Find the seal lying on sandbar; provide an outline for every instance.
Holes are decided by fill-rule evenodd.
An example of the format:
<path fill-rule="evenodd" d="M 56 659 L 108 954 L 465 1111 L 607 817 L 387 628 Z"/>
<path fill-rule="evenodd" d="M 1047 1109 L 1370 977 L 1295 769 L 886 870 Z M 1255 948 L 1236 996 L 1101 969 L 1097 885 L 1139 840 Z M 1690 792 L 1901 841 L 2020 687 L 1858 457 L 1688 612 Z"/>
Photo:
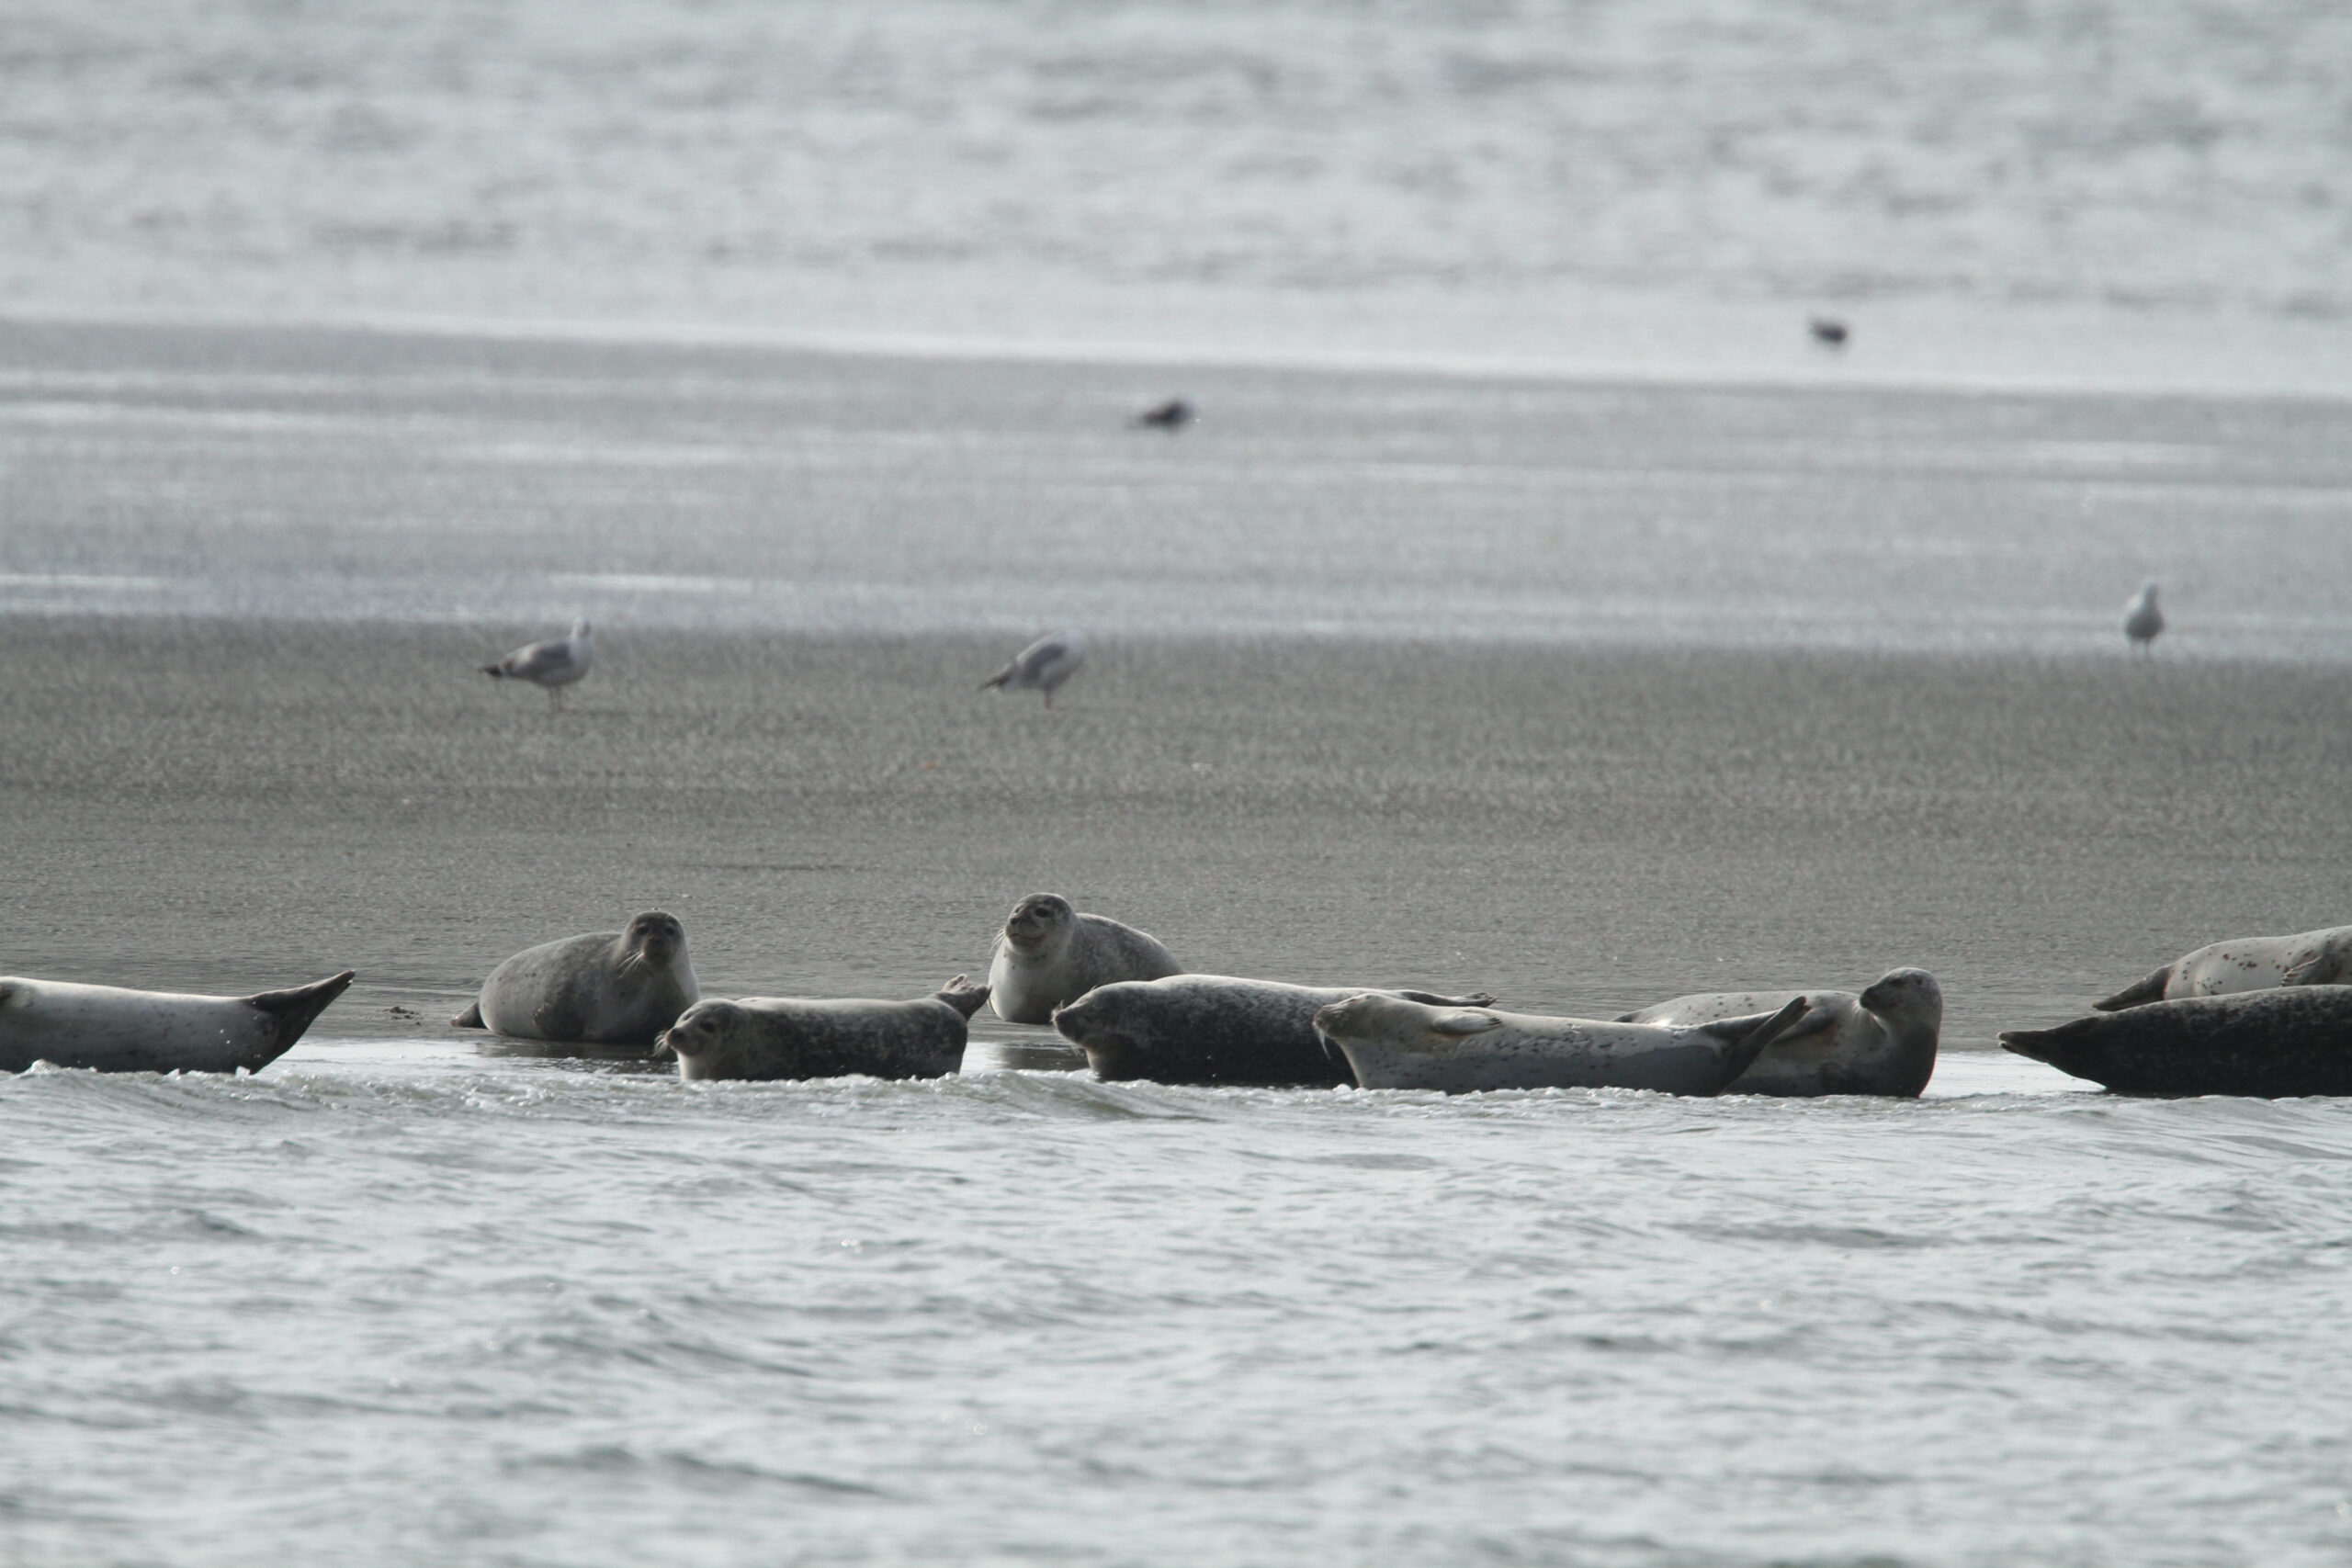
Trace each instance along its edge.
<path fill-rule="evenodd" d="M 1104 1080 L 1141 1079 L 1174 1083 L 1337 1088 L 1355 1082 L 1345 1058 L 1323 1045 L 1313 1024 L 1317 1010 L 1368 990 L 1363 987 L 1316 987 L 1237 977 L 1185 974 L 1159 979 L 1102 985 L 1054 1012 L 1053 1027 L 1085 1051 L 1091 1067 Z M 1378 993 L 1444 1007 L 1478 1006 L 1494 999 L 1487 994 L 1457 998 L 1402 989 Z"/>
<path fill-rule="evenodd" d="M 1892 971 L 1859 994 L 1839 990 L 1806 989 L 1811 1005 L 1804 1015 L 1777 1036 L 1750 1066 L 1721 1092 L 1795 1097 L 1843 1094 L 1916 1097 L 1924 1090 L 1936 1066 L 1941 1012 L 1940 987 L 1929 972 L 1907 967 Z M 1620 1023 L 1690 1025 L 1778 1010 L 1799 992 L 1703 993 L 1679 998 L 1618 1017 Z"/>
<path fill-rule="evenodd" d="M 860 1074 L 887 1079 L 937 1077 L 957 1072 L 967 1042 L 967 1021 L 989 995 L 959 974 L 932 997 L 907 1001 L 759 998 L 701 1001 L 687 1010 L 662 1037 L 660 1044 L 676 1055 L 683 1081 L 805 1079 Z"/>
<path fill-rule="evenodd" d="M 1008 916 L 989 969 L 992 1009 L 1005 1022 L 1049 1023 L 1054 1008 L 1076 999 L 1099 986 L 1119 981 L 1151 980 L 1180 974 L 1183 967 L 1156 938 L 1105 917 L 1078 912 L 1067 899 L 1046 892 L 1025 897 Z"/>
<path fill-rule="evenodd" d="M 346 971 L 307 986 L 237 998 L 157 992 L 11 976 L 0 978 L 0 1072 L 21 1072 L 38 1061 L 105 1072 L 257 1072 L 296 1044 L 312 1022 L 352 982 L 355 973 Z"/>
<path fill-rule="evenodd" d="M 2352 1096 L 2352 986 L 2312 986 L 2152 1002 L 2109 1014 L 2092 1014 L 2049 1030 L 2003 1032 L 2003 1047 L 2121 1093 L 2149 1095 L 2237 1095 L 2271 1098 L 2313 1095 Z"/>
<path fill-rule="evenodd" d="M 668 913 L 652 911 L 635 916 L 625 931 L 581 935 L 535 946 L 509 957 L 489 975 L 477 1002 L 450 1021 L 455 1027 L 488 1029 L 503 1036 L 555 1042 L 647 1045 L 699 998 L 699 987 L 687 955 L 682 924 Z"/>
<path fill-rule="evenodd" d="M 1392 997 L 1364 994 L 1324 1009 L 1314 1019 L 1319 1033 L 1345 1053 L 1363 1088 L 1434 1089 L 1451 1093 L 1542 1088 L 1637 1089 L 1702 1097 L 1718 1094 L 1807 1010 L 1808 998 L 1798 996 L 1776 1011 L 1692 1025 L 1636 1024 L 1432 1006 Z"/>
<path fill-rule="evenodd" d="M 2164 965 L 2135 985 L 2092 1003 L 2100 1011 L 2115 1011 L 2161 1000 L 2241 993 L 2271 987 L 2352 983 L 2352 925 L 2283 936 L 2233 939 L 2200 947 Z"/>

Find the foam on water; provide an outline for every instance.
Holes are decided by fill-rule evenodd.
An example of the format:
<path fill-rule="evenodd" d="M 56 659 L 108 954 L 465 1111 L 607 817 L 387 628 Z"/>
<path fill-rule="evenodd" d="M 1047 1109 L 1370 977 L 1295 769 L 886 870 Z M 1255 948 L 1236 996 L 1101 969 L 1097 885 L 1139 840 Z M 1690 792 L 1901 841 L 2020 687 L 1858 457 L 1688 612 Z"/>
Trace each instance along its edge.
<path fill-rule="evenodd" d="M 1683 1100 L 1625 1092 L 1435 1095 L 1187 1089 L 995 1070 L 930 1082 L 685 1086 L 650 1075 L 321 1039 L 255 1079 L 117 1077 L 42 1070 L 0 1085 L 12 1203 L 1 1323 L 18 1450 L 0 1501 L 12 1561 L 246 1562 L 255 1538 L 295 1559 L 470 1562 L 2330 1562 L 2345 1550 L 2344 1441 L 2307 1393 L 2352 1373 L 2338 1333 L 2352 1118 L 2336 1101 L 2112 1101 L 2012 1058 L 1958 1057 L 1925 1102 Z"/>

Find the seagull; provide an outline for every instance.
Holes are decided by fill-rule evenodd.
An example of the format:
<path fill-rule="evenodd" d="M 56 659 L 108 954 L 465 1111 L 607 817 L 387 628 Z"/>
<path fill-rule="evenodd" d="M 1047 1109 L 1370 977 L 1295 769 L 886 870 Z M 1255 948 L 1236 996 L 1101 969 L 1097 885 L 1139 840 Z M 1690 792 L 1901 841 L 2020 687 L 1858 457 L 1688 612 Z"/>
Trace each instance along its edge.
<path fill-rule="evenodd" d="M 1843 347 L 1849 335 L 1849 328 L 1842 320 L 1816 315 L 1809 318 L 1808 327 L 1812 336 L 1822 344 L 1834 347 Z"/>
<path fill-rule="evenodd" d="M 568 637 L 528 645 L 512 651 L 494 663 L 481 667 L 482 672 L 500 679 L 512 677 L 531 681 L 548 691 L 552 712 L 561 712 L 561 688 L 581 680 L 589 671 L 593 656 L 591 627 L 585 619 L 575 620 Z"/>
<path fill-rule="evenodd" d="M 1181 428 L 1193 418 L 1193 410 L 1187 400 L 1178 398 L 1135 416 L 1133 423 L 1136 427 L 1156 427 L 1172 432 Z"/>
<path fill-rule="evenodd" d="M 2126 607 L 2123 628 L 2133 650 L 2153 653 L 2153 641 L 2165 627 L 2165 622 L 2157 604 L 2158 585 L 2154 580 L 2146 581 Z"/>
<path fill-rule="evenodd" d="M 1046 709 L 1050 709 L 1053 694 L 1083 663 L 1087 641 L 1082 634 L 1074 630 L 1046 636 L 1023 649 L 1001 671 L 982 683 L 981 689 L 997 688 L 1009 691 L 1039 690 L 1043 694 Z"/>

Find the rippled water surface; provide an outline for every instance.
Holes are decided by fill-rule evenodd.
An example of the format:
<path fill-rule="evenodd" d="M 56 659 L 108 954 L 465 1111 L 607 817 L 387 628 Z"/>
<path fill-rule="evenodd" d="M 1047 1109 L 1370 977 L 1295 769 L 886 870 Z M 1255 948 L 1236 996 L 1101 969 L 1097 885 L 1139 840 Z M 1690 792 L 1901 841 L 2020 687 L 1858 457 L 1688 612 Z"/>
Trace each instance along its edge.
<path fill-rule="evenodd" d="M 245 1562 L 261 1539 L 284 1561 L 531 1562 L 2324 1563 L 2352 1551 L 2352 1448 L 2322 1392 L 2352 1376 L 2341 1330 L 2352 1112 L 2333 1101 L 2115 1101 L 2009 1057 L 1951 1056 L 1923 1103 L 1699 1101 L 1608 1092 L 1472 1096 L 1210 1090 L 1093 1083 L 1085 1074 L 983 1070 L 933 1082 L 683 1087 L 662 1077 L 473 1056 L 454 1045 L 318 1039 L 255 1079 L 107 1077 L 44 1070 L 0 1084 L 10 1210 L 0 1327 L 11 1462 L 0 1487 L 0 1544 L 11 1562 Z"/>

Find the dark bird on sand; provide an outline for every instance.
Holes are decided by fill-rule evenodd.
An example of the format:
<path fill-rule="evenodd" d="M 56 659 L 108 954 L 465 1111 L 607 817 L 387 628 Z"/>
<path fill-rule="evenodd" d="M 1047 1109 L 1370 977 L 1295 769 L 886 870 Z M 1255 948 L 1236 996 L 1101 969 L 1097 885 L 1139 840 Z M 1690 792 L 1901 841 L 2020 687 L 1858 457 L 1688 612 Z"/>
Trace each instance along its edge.
<path fill-rule="evenodd" d="M 1159 428 L 1172 432 L 1185 426 L 1195 415 L 1190 403 L 1182 398 L 1172 400 L 1136 416 L 1132 423 L 1138 427 Z"/>
<path fill-rule="evenodd" d="M 1842 347 L 1849 337 L 1849 329 L 1845 321 L 1833 318 L 1815 316 L 1809 318 L 1809 330 L 1813 337 L 1822 344 L 1835 347 Z"/>

